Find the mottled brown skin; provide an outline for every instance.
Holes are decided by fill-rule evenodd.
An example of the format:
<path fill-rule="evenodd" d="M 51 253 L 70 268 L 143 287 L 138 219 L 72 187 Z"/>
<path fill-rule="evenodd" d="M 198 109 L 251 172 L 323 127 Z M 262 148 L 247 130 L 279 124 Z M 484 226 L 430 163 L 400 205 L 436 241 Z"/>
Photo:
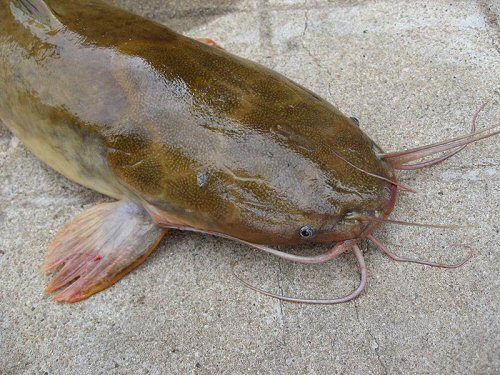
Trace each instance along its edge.
<path fill-rule="evenodd" d="M 393 208 L 396 189 L 391 184 L 363 173 L 340 159 L 337 154 L 371 173 L 394 179 L 392 171 L 376 154 L 377 147 L 353 122 L 324 100 L 274 71 L 221 50 L 182 36 L 161 25 L 98 1 L 46 1 L 56 16 L 41 24 L 20 10 L 16 1 L 0 0 L 0 119 L 42 160 L 67 177 L 83 185 L 118 199 L 126 197 L 147 206 L 155 206 L 167 221 L 256 243 L 269 244 L 303 244 L 299 229 L 307 224 L 315 228 L 315 235 L 309 240 L 318 242 L 358 238 L 367 225 L 345 217 L 350 212 L 387 216 Z"/>

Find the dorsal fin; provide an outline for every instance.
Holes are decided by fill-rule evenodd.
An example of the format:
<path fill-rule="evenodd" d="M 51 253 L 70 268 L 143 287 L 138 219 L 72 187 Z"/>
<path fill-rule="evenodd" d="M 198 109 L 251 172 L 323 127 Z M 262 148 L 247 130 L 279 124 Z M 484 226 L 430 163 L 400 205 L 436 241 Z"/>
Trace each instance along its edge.
<path fill-rule="evenodd" d="M 42 0 L 11 0 L 12 4 L 27 15 L 40 23 L 51 26 L 55 26 L 60 25 L 60 22 L 55 15 L 50 7 Z"/>

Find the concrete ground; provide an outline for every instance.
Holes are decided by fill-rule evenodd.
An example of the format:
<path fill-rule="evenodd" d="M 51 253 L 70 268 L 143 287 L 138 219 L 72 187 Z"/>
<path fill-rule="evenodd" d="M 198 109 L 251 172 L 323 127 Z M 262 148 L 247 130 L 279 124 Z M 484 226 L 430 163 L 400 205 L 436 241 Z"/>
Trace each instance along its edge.
<path fill-rule="evenodd" d="M 83 210 L 107 199 L 76 185 L 38 162 L 2 125 L 0 135 L 0 374 L 482 374 L 500 374 L 500 267 L 498 246 L 500 242 L 500 138 L 477 143 L 443 164 L 423 171 L 399 173 L 401 180 L 417 189 L 419 194 L 402 194 L 394 218 L 431 223 L 455 223 L 469 225 L 456 231 L 385 225 L 376 235 L 399 254 L 449 261 L 461 259 L 466 251 L 452 243 L 471 244 L 478 255 L 461 269 L 446 270 L 392 262 L 371 245 L 363 247 L 369 267 L 369 287 L 355 302 L 333 306 L 311 306 L 283 303 L 249 291 L 231 276 L 230 263 L 239 260 L 241 273 L 260 286 L 286 294 L 312 297 L 340 295 L 356 287 L 358 279 L 353 255 L 347 255 L 328 265 L 304 267 L 280 261 L 233 242 L 198 234 L 177 232 L 166 238 L 147 262 L 115 286 L 87 300 L 74 305 L 53 303 L 42 290 L 50 278 L 37 272 L 48 243 L 61 226 Z M 385 149 L 397 150 L 455 136 L 468 130 L 473 113 L 487 98 L 497 98 L 480 117 L 480 128 L 498 124 L 500 73 L 498 7 L 494 1 L 403 1 L 323 0 L 159 1 L 117 0 L 113 2 L 173 27 L 191 36 L 212 36 L 229 51 L 267 65 L 329 99 L 344 112 L 359 118 L 363 129 Z"/>

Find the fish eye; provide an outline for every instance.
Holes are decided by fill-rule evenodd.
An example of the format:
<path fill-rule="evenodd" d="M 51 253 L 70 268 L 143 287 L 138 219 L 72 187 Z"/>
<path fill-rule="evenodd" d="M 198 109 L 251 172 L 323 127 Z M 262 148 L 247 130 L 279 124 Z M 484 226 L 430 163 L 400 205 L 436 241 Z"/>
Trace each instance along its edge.
<path fill-rule="evenodd" d="M 300 230 L 300 235 L 304 240 L 313 236 L 315 231 L 314 228 L 309 225 L 304 225 Z"/>
<path fill-rule="evenodd" d="M 350 117 L 350 118 L 358 127 L 360 124 L 359 120 L 355 117 Z"/>

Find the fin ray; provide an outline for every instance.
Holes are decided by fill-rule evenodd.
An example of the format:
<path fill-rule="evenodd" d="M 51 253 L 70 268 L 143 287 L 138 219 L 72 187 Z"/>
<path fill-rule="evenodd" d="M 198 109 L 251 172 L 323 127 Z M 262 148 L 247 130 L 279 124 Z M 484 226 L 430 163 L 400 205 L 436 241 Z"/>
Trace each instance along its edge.
<path fill-rule="evenodd" d="M 12 3 L 19 9 L 25 13 L 39 22 L 43 24 L 55 27 L 60 24 L 60 22 L 50 7 L 42 0 L 11 0 Z"/>
<path fill-rule="evenodd" d="M 61 290 L 53 299 L 60 301 L 75 302 L 84 299 L 112 285 L 145 260 L 156 247 L 165 233 L 165 229 L 159 227 L 145 210 L 131 202 L 120 201 L 113 203 L 106 203 L 90 208 L 79 215 L 62 229 L 56 236 L 50 245 L 45 261 L 41 269 L 44 273 L 57 271 L 47 288 L 48 293 Z"/>

